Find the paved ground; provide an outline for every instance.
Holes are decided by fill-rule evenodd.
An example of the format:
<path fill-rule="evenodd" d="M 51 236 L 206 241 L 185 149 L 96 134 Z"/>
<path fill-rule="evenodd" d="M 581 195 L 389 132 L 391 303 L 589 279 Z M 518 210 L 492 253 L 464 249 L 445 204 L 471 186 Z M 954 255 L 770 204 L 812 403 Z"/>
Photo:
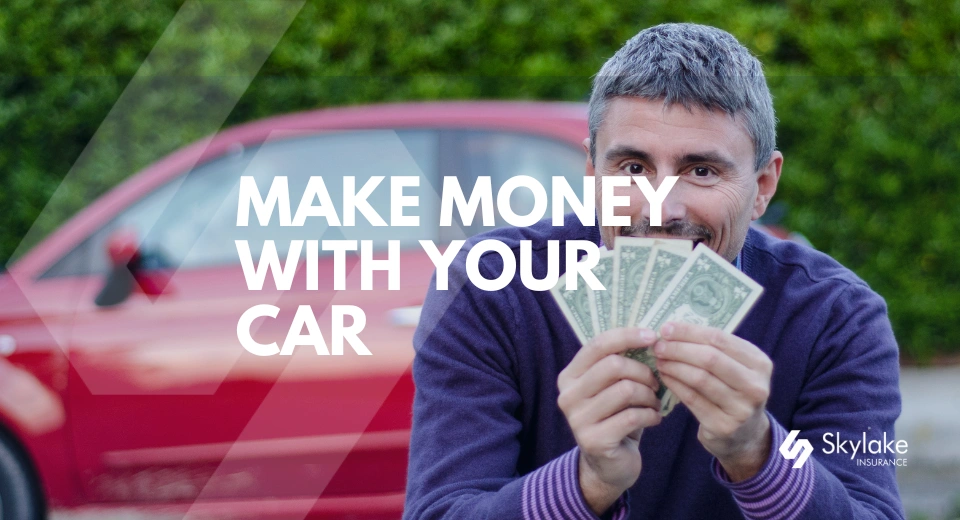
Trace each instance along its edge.
<path fill-rule="evenodd" d="M 908 441 L 907 466 L 898 470 L 898 479 L 905 507 L 911 520 L 960 520 L 960 366 L 930 369 L 904 368 L 901 375 L 901 385 L 903 400 L 903 412 L 896 426 L 896 437 Z M 134 513 L 103 514 L 99 513 L 53 514 L 52 520 L 155 520 L 155 517 Z"/>
<path fill-rule="evenodd" d="M 896 427 L 897 438 L 908 440 L 907 467 L 898 471 L 898 479 L 904 504 L 910 518 L 936 520 L 960 518 L 960 366 L 930 369 L 904 368 L 901 373 L 901 387 L 903 399 L 903 411 Z"/>

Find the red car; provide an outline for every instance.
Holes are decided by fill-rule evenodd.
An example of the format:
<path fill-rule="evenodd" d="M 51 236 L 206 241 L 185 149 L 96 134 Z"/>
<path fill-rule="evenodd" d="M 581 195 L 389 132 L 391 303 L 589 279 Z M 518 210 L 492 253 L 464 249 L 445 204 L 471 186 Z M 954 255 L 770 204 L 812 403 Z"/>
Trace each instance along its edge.
<path fill-rule="evenodd" d="M 71 509 L 98 517 L 112 509 L 194 518 L 398 518 L 402 511 L 412 403 L 412 335 L 433 267 L 417 241 L 425 238 L 441 244 L 485 230 L 481 225 L 438 227 L 441 177 L 457 175 L 466 193 L 477 176 L 492 176 L 494 194 L 505 179 L 521 174 L 533 176 L 549 187 L 549 177 L 563 174 L 575 188 L 584 174 L 583 138 L 587 135 L 585 104 L 472 102 L 390 105 L 325 110 L 271 118 L 230 129 L 178 151 L 143 170 L 92 204 L 0 274 L 0 519 L 34 519 L 48 510 Z M 236 226 L 240 176 L 253 176 L 264 194 L 275 176 L 288 176 L 291 204 L 296 204 L 310 176 L 322 175 L 328 192 L 338 193 L 345 175 L 355 175 L 357 187 L 373 175 L 417 175 L 421 178 L 419 206 L 406 212 L 421 215 L 421 227 L 325 226 Z M 360 290 L 357 254 L 346 255 L 346 290 L 332 289 L 333 256 L 319 256 L 319 290 L 307 290 L 302 258 L 290 291 L 277 291 L 270 279 L 260 291 L 248 290 L 234 241 L 246 238 L 254 249 L 273 238 L 282 254 L 291 239 L 338 239 L 401 240 L 401 290 L 386 290 L 386 273 L 374 274 L 375 291 Z M 264 302 L 281 308 L 277 319 L 257 319 L 251 330 L 256 342 L 283 341 L 298 305 L 311 305 L 326 337 L 333 304 L 356 305 L 366 312 L 362 338 L 373 355 L 318 356 L 311 347 L 298 347 L 292 356 L 259 357 L 242 349 L 237 336 L 238 317 L 247 309 Z M 367 199 L 374 208 L 385 207 L 390 191 L 382 188 Z M 515 194 L 514 209 L 530 203 Z"/>

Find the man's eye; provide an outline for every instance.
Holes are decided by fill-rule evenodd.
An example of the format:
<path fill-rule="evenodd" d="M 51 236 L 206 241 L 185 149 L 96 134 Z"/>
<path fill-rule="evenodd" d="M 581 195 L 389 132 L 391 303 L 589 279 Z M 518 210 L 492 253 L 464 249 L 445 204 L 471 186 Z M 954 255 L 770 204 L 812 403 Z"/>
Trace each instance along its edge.
<path fill-rule="evenodd" d="M 698 177 L 705 177 L 710 176 L 711 172 L 708 168 L 704 167 L 697 167 L 693 169 L 693 171 L 694 175 Z"/>
<path fill-rule="evenodd" d="M 644 172 L 644 167 L 640 164 L 639 164 L 634 163 L 629 165 L 627 169 L 629 173 L 634 175 L 641 174 Z"/>

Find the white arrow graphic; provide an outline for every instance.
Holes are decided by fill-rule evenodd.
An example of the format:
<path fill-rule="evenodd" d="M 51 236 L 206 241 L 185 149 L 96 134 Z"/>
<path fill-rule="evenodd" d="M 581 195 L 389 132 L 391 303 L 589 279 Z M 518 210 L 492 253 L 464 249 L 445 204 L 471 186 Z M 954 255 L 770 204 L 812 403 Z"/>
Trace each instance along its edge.
<path fill-rule="evenodd" d="M 783 455 L 785 459 L 789 460 L 798 459 L 793 463 L 793 468 L 801 468 L 813 452 L 813 448 L 810 442 L 805 439 L 796 440 L 797 435 L 801 432 L 798 430 L 792 430 L 779 448 L 779 452 Z"/>

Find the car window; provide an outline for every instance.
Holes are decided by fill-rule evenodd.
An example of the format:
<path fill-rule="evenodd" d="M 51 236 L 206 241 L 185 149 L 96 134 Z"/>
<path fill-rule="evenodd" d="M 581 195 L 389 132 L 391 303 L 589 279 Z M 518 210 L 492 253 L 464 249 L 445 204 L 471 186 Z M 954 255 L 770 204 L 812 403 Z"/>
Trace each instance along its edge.
<path fill-rule="evenodd" d="M 239 150 L 201 165 L 150 193 L 117 215 L 111 222 L 89 237 L 47 271 L 42 277 L 105 273 L 110 268 L 105 246 L 109 237 L 117 229 L 132 229 L 142 238 L 141 253 L 146 268 L 190 268 L 240 263 L 234 240 L 247 239 L 256 260 L 265 239 L 274 239 L 282 259 L 292 239 L 342 239 L 373 240 L 376 248 L 385 248 L 389 239 L 401 240 L 401 247 L 419 246 L 417 240 L 438 240 L 439 198 L 431 187 L 437 184 L 437 132 L 432 130 L 365 130 L 272 139 L 258 147 Z M 420 176 L 420 188 L 406 188 L 405 195 L 420 195 L 419 206 L 404 208 L 404 215 L 418 215 L 422 225 L 418 227 L 372 226 L 359 212 L 354 227 L 327 227 L 324 218 L 309 217 L 303 227 L 281 227 L 275 212 L 268 226 L 260 226 L 252 209 L 248 227 L 236 227 L 240 177 L 253 176 L 261 194 L 265 198 L 274 176 L 287 176 L 289 186 L 291 213 L 295 213 L 310 176 L 322 176 L 338 215 L 343 216 L 343 177 L 354 176 L 357 190 L 372 176 L 386 177 L 366 200 L 390 224 L 390 176 Z"/>
<path fill-rule="evenodd" d="M 582 180 L 585 174 L 586 155 L 582 148 L 550 138 L 522 133 L 495 131 L 459 131 L 453 141 L 458 153 L 445 164 L 453 164 L 455 172 L 441 171 L 441 175 L 457 175 L 464 195 L 469 196 L 478 177 L 490 176 L 496 212 L 496 196 L 499 189 L 507 179 L 519 175 L 526 175 L 534 178 L 544 187 L 549 198 L 551 194 L 552 176 L 565 177 L 578 197 L 582 197 Z M 497 211 L 495 226 L 482 226 L 478 212 L 470 226 L 463 226 L 458 212 L 454 211 L 453 220 L 454 226 L 448 229 L 441 229 L 441 238 L 448 240 L 472 235 L 507 224 Z M 523 215 L 529 213 L 534 204 L 533 195 L 529 190 L 522 188 L 513 191 L 510 201 L 515 214 Z M 572 210 L 566 205 L 565 213 Z M 545 218 L 550 216 L 549 206 Z"/>

